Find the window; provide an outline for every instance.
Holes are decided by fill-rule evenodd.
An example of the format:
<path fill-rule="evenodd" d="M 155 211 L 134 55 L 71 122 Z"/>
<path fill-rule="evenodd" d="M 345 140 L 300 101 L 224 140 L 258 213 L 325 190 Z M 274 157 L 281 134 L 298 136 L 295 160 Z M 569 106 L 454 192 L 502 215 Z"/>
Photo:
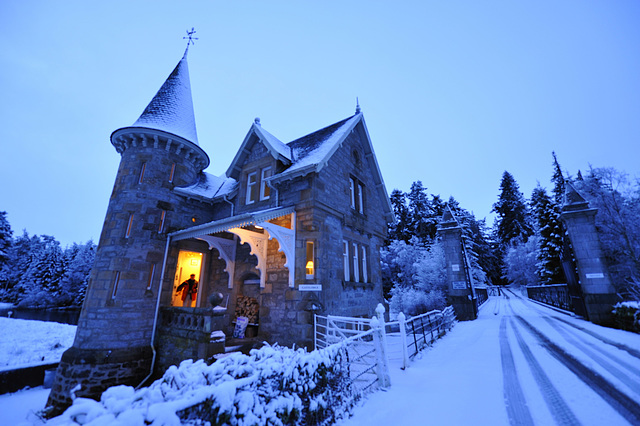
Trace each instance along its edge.
<path fill-rule="evenodd" d="M 349 244 L 347 241 L 343 241 L 343 258 L 344 280 L 346 281 L 350 281 L 350 277 L 349 258 Z"/>
<path fill-rule="evenodd" d="M 367 246 L 353 242 L 349 242 L 343 239 L 343 259 L 344 281 L 367 283 L 368 281 L 368 265 Z"/>
<path fill-rule="evenodd" d="M 120 276 L 120 272 L 116 270 L 115 275 L 113 289 L 111 297 L 113 299 L 115 299 L 117 293 L 119 282 Z"/>
<path fill-rule="evenodd" d="M 356 185 L 355 180 L 354 178 L 350 178 L 350 192 L 351 208 L 355 210 L 356 208 L 356 198 L 355 191 Z"/>
<path fill-rule="evenodd" d="M 350 177 L 349 186 L 350 184 L 350 198 L 351 208 L 359 213 L 364 214 L 364 185 L 359 181 L 356 178 Z"/>
<path fill-rule="evenodd" d="M 257 172 L 253 172 L 248 174 L 247 178 L 246 199 L 246 204 L 251 204 L 257 201 L 258 195 Z"/>
<path fill-rule="evenodd" d="M 368 283 L 367 264 L 367 255 L 366 248 L 363 244 L 363 246 L 361 246 L 361 253 L 362 273 L 362 282 L 366 283 L 367 281 Z"/>
<path fill-rule="evenodd" d="M 152 290 L 151 289 L 153 282 L 155 272 L 156 264 L 152 264 L 150 268 L 149 278 L 147 288 L 145 289 L 150 290 Z"/>
<path fill-rule="evenodd" d="M 166 214 L 166 210 L 162 210 L 161 215 L 160 222 L 158 230 L 159 233 L 162 233 L 165 221 Z"/>
<path fill-rule="evenodd" d="M 315 275 L 314 256 L 314 242 L 308 241 L 306 244 L 306 279 L 313 279 Z"/>
<path fill-rule="evenodd" d="M 125 235 L 126 238 L 130 238 L 129 237 L 131 233 L 134 214 L 132 213 L 131 212 L 129 219 Z"/>
<path fill-rule="evenodd" d="M 175 169 L 176 165 L 174 162 L 171 167 L 169 179 L 169 182 L 172 183 L 174 179 Z"/>
<path fill-rule="evenodd" d="M 359 256 L 358 245 L 355 243 L 353 243 L 353 252 L 352 250 L 353 258 L 353 281 L 357 283 L 360 279 L 359 268 L 360 268 L 359 261 Z"/>
<path fill-rule="evenodd" d="M 145 171 L 146 167 L 146 162 L 144 163 L 142 163 L 141 170 L 140 172 L 138 184 L 141 184 L 143 181 Z"/>
<path fill-rule="evenodd" d="M 267 184 L 266 179 L 272 176 L 272 171 L 271 167 L 266 167 L 268 168 L 263 169 L 261 173 L 261 183 L 260 200 L 264 200 L 269 199 L 270 195 L 270 189 L 271 189 Z"/>

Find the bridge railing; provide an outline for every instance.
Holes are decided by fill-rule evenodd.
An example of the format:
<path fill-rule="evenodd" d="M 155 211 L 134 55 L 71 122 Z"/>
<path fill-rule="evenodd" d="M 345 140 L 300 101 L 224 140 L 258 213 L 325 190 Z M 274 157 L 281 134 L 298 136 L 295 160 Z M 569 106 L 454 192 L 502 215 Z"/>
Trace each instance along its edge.
<path fill-rule="evenodd" d="M 569 311 L 573 311 L 573 306 L 567 284 L 552 284 L 554 285 L 532 286 L 527 286 L 526 288 L 528 297 L 539 302 Z"/>

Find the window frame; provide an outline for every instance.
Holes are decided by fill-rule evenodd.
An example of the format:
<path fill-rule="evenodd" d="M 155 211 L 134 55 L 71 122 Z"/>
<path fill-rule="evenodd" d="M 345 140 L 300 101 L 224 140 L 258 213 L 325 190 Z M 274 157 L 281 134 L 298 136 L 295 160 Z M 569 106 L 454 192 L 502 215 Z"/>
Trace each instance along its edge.
<path fill-rule="evenodd" d="M 315 261 L 315 242 L 311 240 L 307 240 L 305 246 L 305 279 L 310 280 L 315 279 L 316 262 Z M 309 262 L 311 262 L 311 267 L 312 274 L 307 273 L 308 271 L 307 264 L 308 266 Z M 311 253 L 309 250 L 311 247 Z"/>
<path fill-rule="evenodd" d="M 353 270 L 353 275 L 352 273 L 353 282 L 359 282 L 360 278 L 360 270 L 359 272 L 360 266 L 358 246 L 358 245 L 355 241 L 352 244 L 353 252 L 352 250 Z"/>
<path fill-rule="evenodd" d="M 134 215 L 134 213 L 130 213 L 130 214 L 126 230 L 125 234 L 125 238 L 129 238 L 131 234 L 133 221 Z"/>
<path fill-rule="evenodd" d="M 268 200 L 270 198 L 270 194 L 271 188 L 267 184 L 266 179 L 273 175 L 271 166 L 263 168 L 261 171 L 260 190 L 260 201 Z M 269 175 L 265 176 L 266 173 L 269 173 Z"/>
<path fill-rule="evenodd" d="M 146 162 L 143 162 L 141 166 L 139 177 L 138 184 L 142 184 L 143 182 L 144 177 L 146 168 Z"/>
<path fill-rule="evenodd" d="M 172 163 L 171 169 L 170 171 L 168 183 L 173 183 L 174 179 L 176 164 L 177 163 Z"/>
<path fill-rule="evenodd" d="M 349 248 L 350 244 L 347 240 L 343 240 L 343 277 L 345 281 L 346 282 L 350 281 L 351 277 L 350 272 L 350 261 Z"/>
<path fill-rule="evenodd" d="M 248 204 L 253 204 L 258 201 L 259 194 L 258 189 L 258 171 L 248 172 L 247 176 L 246 191 L 245 204 L 250 205 Z M 254 190 L 255 192 L 255 198 L 251 196 Z M 255 179 L 252 183 L 252 176 Z"/>
<path fill-rule="evenodd" d="M 368 282 L 367 261 L 367 249 L 366 245 L 361 245 L 361 252 L 362 276 L 362 280 L 363 284 Z"/>

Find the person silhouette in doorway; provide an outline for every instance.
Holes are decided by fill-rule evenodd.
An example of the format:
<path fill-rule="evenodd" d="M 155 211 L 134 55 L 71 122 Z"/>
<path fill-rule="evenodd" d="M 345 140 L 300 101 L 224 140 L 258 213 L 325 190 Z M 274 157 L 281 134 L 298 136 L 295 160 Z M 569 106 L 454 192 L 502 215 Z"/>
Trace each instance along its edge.
<path fill-rule="evenodd" d="M 198 282 L 195 278 L 195 274 L 191 274 L 189 279 L 180 284 L 177 288 L 176 293 L 182 292 L 181 298 L 183 302 L 183 307 L 190 307 L 193 301 L 196 299 Z"/>

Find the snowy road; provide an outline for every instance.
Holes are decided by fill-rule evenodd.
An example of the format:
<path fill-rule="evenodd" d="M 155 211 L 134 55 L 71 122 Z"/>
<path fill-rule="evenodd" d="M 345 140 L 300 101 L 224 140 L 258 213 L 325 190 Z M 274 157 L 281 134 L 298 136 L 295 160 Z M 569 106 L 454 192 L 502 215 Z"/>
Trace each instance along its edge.
<path fill-rule="evenodd" d="M 481 308 L 478 320 L 458 323 L 450 333 L 425 352 L 404 372 L 397 365 L 392 367 L 392 388 L 372 394 L 343 425 L 513 425 L 640 425 L 640 335 L 627 332 L 600 327 L 539 305 L 510 293 L 503 297 L 493 297 Z"/>

